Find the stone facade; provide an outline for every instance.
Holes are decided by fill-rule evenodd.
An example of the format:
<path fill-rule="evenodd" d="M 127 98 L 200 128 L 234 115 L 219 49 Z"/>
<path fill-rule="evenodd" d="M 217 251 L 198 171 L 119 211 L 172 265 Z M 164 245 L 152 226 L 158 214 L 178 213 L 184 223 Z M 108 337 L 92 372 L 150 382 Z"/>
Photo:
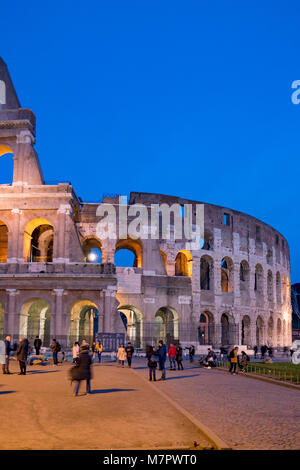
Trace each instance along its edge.
<path fill-rule="evenodd" d="M 204 205 L 204 239 L 201 246 L 191 252 L 186 249 L 186 240 L 162 239 L 98 239 L 97 225 L 103 217 L 97 215 L 98 204 L 86 204 L 79 199 L 70 184 L 45 185 L 35 147 L 35 117 L 31 110 L 21 108 L 4 62 L 0 60 L 0 82 L 2 86 L 2 100 L 0 104 L 0 155 L 11 153 L 14 160 L 13 183 L 0 185 L 0 334 L 11 334 L 16 340 L 21 335 L 27 335 L 31 341 L 36 334 L 42 336 L 46 345 L 54 336 L 66 346 L 83 337 L 91 339 L 97 333 L 124 333 L 126 324 L 128 337 L 139 347 L 163 337 L 167 342 L 180 340 L 184 344 L 247 344 L 251 346 L 265 343 L 275 346 L 287 346 L 291 344 L 290 266 L 288 243 L 281 234 L 258 219 L 224 207 L 163 195 L 131 192 L 128 207 L 143 203 L 147 208 L 153 204 Z M 135 265 L 130 267 L 115 266 L 115 253 L 121 249 L 131 250 L 135 256 Z M 102 204 L 112 204 L 118 216 L 122 207 L 119 196 L 103 198 Z M 92 248 L 101 252 L 101 263 L 89 262 Z"/>

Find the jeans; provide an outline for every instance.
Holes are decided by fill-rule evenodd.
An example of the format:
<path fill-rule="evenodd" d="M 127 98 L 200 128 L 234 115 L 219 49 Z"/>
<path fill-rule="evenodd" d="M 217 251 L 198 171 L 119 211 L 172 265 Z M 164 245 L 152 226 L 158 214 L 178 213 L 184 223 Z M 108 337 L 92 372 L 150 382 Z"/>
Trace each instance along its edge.
<path fill-rule="evenodd" d="M 101 362 L 101 360 L 102 352 L 98 352 L 98 360 L 100 364 Z"/>
<path fill-rule="evenodd" d="M 86 381 L 86 392 L 87 394 L 91 393 L 90 381 L 88 378 Z M 81 382 L 82 381 L 77 381 L 77 383 L 75 389 L 75 395 L 77 396 L 78 394 Z"/>
<path fill-rule="evenodd" d="M 180 360 L 177 360 L 178 370 L 181 370 L 179 369 L 183 370 L 184 369 L 183 366 L 181 358 Z"/>
<path fill-rule="evenodd" d="M 234 373 L 236 373 L 237 363 L 235 362 L 236 363 L 231 362 L 230 365 L 230 367 L 229 372 Z"/>
<path fill-rule="evenodd" d="M 155 382 L 156 380 L 156 369 L 152 367 L 150 368 L 149 369 L 149 379 L 152 380 L 152 377 Z"/>
<path fill-rule="evenodd" d="M 57 352 L 53 352 L 53 362 L 56 366 L 58 363 L 57 353 L 58 354 Z"/>
<path fill-rule="evenodd" d="M 176 357 L 169 357 L 170 367 L 170 369 L 176 369 Z"/>
<path fill-rule="evenodd" d="M 127 357 L 128 367 L 131 367 L 132 357 Z"/>
<path fill-rule="evenodd" d="M 166 378 L 166 374 L 165 361 L 160 361 L 159 366 L 160 364 L 160 370 L 162 371 L 162 375 L 161 378 L 164 379 Z"/>

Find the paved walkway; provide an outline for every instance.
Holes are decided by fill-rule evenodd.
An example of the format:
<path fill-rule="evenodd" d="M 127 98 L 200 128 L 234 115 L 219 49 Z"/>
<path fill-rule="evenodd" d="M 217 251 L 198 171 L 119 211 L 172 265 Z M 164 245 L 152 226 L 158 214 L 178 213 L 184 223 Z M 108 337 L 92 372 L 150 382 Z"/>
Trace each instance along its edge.
<path fill-rule="evenodd" d="M 134 358 L 134 370 L 120 368 L 115 363 L 107 362 L 102 365 L 95 364 L 92 385 L 93 395 L 73 397 L 67 374 L 70 362 L 59 366 L 29 366 L 27 376 L 17 376 L 18 366 L 14 361 L 10 367 L 14 375 L 0 375 L 0 404 L 1 410 L 0 433 L 0 449 L 124 449 L 193 448 L 194 441 L 204 448 L 212 446 L 197 428 L 184 416 L 155 391 L 157 387 L 227 442 L 234 449 L 300 449 L 300 395 L 299 391 L 240 376 L 232 376 L 223 371 L 202 369 L 190 366 L 185 360 L 185 371 L 167 371 L 167 382 L 148 383 L 148 370 L 145 366 L 145 359 Z"/>
<path fill-rule="evenodd" d="M 14 375 L 0 375 L 0 407 L 1 411 L 0 430 L 0 449 L 118 449 L 193 448 L 194 441 L 206 448 L 212 445 L 194 425 L 154 391 L 151 387 L 127 368 L 123 369 L 112 363 L 93 366 L 94 376 L 92 383 L 92 395 L 85 397 L 85 383 L 81 384 L 80 396 L 72 397 L 72 388 L 68 380 L 69 362 L 59 366 L 29 366 L 27 376 L 18 376 L 18 364 L 12 361 L 11 370 Z"/>
<path fill-rule="evenodd" d="M 186 367 L 184 371 L 167 371 L 167 382 L 160 383 L 166 393 L 227 442 L 234 449 L 300 449 L 300 392 L 295 390 L 238 375 L 233 376 L 227 372 L 190 366 L 188 362 L 184 362 Z M 147 375 L 147 369 L 135 369 L 140 374 Z"/>

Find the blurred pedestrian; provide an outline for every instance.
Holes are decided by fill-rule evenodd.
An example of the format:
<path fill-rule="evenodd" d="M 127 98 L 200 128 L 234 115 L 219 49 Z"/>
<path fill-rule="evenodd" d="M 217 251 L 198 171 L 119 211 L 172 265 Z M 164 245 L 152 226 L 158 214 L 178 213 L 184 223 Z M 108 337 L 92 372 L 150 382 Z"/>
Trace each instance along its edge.
<path fill-rule="evenodd" d="M 120 363 L 123 368 L 124 366 L 124 364 L 127 357 L 125 347 L 124 349 L 124 344 L 121 344 L 118 350 L 117 354 L 117 358 L 119 361 L 119 365 Z"/>
<path fill-rule="evenodd" d="M 75 342 L 74 343 L 72 349 L 73 363 L 77 363 L 78 361 L 80 351 L 79 342 L 77 341 Z"/>
<path fill-rule="evenodd" d="M 176 356 L 177 352 L 176 348 L 172 343 L 168 351 L 168 355 L 170 364 L 170 370 L 176 370 Z"/>
<path fill-rule="evenodd" d="M 230 357 L 230 367 L 229 371 L 232 375 L 236 375 L 237 371 L 238 357 L 238 347 L 234 347 L 231 351 L 230 354 L 229 359 Z"/>
<path fill-rule="evenodd" d="M 95 347 L 96 354 L 98 355 L 98 362 L 101 363 L 102 357 L 103 346 L 102 345 L 100 341 L 99 340 Z"/>
<path fill-rule="evenodd" d="M 146 354 L 148 360 L 149 376 L 149 381 L 156 381 L 156 375 L 157 361 L 155 360 L 154 349 L 151 345 Z"/>
<path fill-rule="evenodd" d="M 241 372 L 243 373 L 247 372 L 247 367 L 248 363 L 250 360 L 249 356 L 247 355 L 245 351 L 242 351 L 241 355 L 240 366 Z"/>
<path fill-rule="evenodd" d="M 3 374 L 11 374 L 9 370 L 9 359 L 10 353 L 12 350 L 10 340 L 11 342 L 11 340 L 10 336 L 6 336 L 5 341 L 4 339 L 5 353 L 5 361 L 2 365 L 2 368 Z"/>
<path fill-rule="evenodd" d="M 86 391 L 85 395 L 91 394 L 91 387 L 90 382 L 92 377 L 91 370 L 92 359 L 89 353 L 89 345 L 86 344 L 81 347 L 81 349 L 77 363 L 78 364 L 78 368 L 76 372 L 76 377 L 77 383 L 74 392 L 74 396 L 78 396 L 79 388 L 80 390 L 80 385 L 82 380 L 86 380 Z"/>
<path fill-rule="evenodd" d="M 40 336 L 36 336 L 34 343 L 34 346 L 36 351 L 36 355 L 39 355 L 40 353 L 40 349 L 42 345 L 42 342 L 40 338 L 38 337 Z"/>
<path fill-rule="evenodd" d="M 29 345 L 29 343 L 27 339 L 21 336 L 19 345 L 17 349 L 17 359 L 19 362 L 20 369 L 20 373 L 17 375 L 26 375 L 26 363 L 28 355 Z"/>
<path fill-rule="evenodd" d="M 134 349 L 131 343 L 132 342 L 128 342 L 128 344 L 126 348 L 126 353 L 127 357 L 128 367 L 131 368 L 132 359 L 134 351 Z"/>
<path fill-rule="evenodd" d="M 178 370 L 184 370 L 182 362 L 183 350 L 179 343 L 176 348 L 176 358 L 177 366 Z"/>
<path fill-rule="evenodd" d="M 258 351 L 258 348 L 256 344 L 254 347 L 254 358 L 256 359 Z"/>
<path fill-rule="evenodd" d="M 59 343 L 56 339 L 53 339 L 53 341 L 51 345 L 50 346 L 52 351 L 53 357 L 53 365 L 58 365 L 58 353 L 61 349 L 61 347 Z"/>
<path fill-rule="evenodd" d="M 157 379 L 162 381 L 166 380 L 166 371 L 165 364 L 167 356 L 167 350 L 166 346 L 161 339 L 158 343 L 158 349 L 154 351 L 154 355 L 157 356 L 158 356 L 159 363 L 159 367 L 162 372 L 162 375 L 160 379 Z"/>

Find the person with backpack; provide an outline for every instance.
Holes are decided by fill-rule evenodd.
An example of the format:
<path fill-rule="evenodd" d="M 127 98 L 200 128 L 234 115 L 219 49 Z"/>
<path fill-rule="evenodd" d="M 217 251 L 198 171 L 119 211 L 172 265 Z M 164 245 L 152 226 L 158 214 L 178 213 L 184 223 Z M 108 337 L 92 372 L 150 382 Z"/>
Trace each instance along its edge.
<path fill-rule="evenodd" d="M 242 351 L 241 355 L 242 354 L 240 362 L 240 368 L 242 373 L 245 373 L 247 371 L 247 367 L 248 363 L 250 360 L 249 356 L 247 355 L 245 351 Z"/>
<path fill-rule="evenodd" d="M 149 376 L 149 381 L 152 381 L 152 377 L 154 382 L 155 380 L 156 382 L 156 375 L 157 361 L 155 360 L 154 351 L 152 346 L 149 347 L 146 355 L 148 360 Z"/>
<path fill-rule="evenodd" d="M 50 345 L 53 355 L 53 365 L 58 365 L 58 352 L 62 351 L 61 350 L 61 347 L 58 341 L 55 340 L 57 339 L 53 339 L 51 346 Z"/>
<path fill-rule="evenodd" d="M 230 367 L 229 371 L 232 375 L 236 375 L 237 371 L 238 359 L 238 347 L 234 347 L 231 351 L 229 356 L 230 362 Z"/>

